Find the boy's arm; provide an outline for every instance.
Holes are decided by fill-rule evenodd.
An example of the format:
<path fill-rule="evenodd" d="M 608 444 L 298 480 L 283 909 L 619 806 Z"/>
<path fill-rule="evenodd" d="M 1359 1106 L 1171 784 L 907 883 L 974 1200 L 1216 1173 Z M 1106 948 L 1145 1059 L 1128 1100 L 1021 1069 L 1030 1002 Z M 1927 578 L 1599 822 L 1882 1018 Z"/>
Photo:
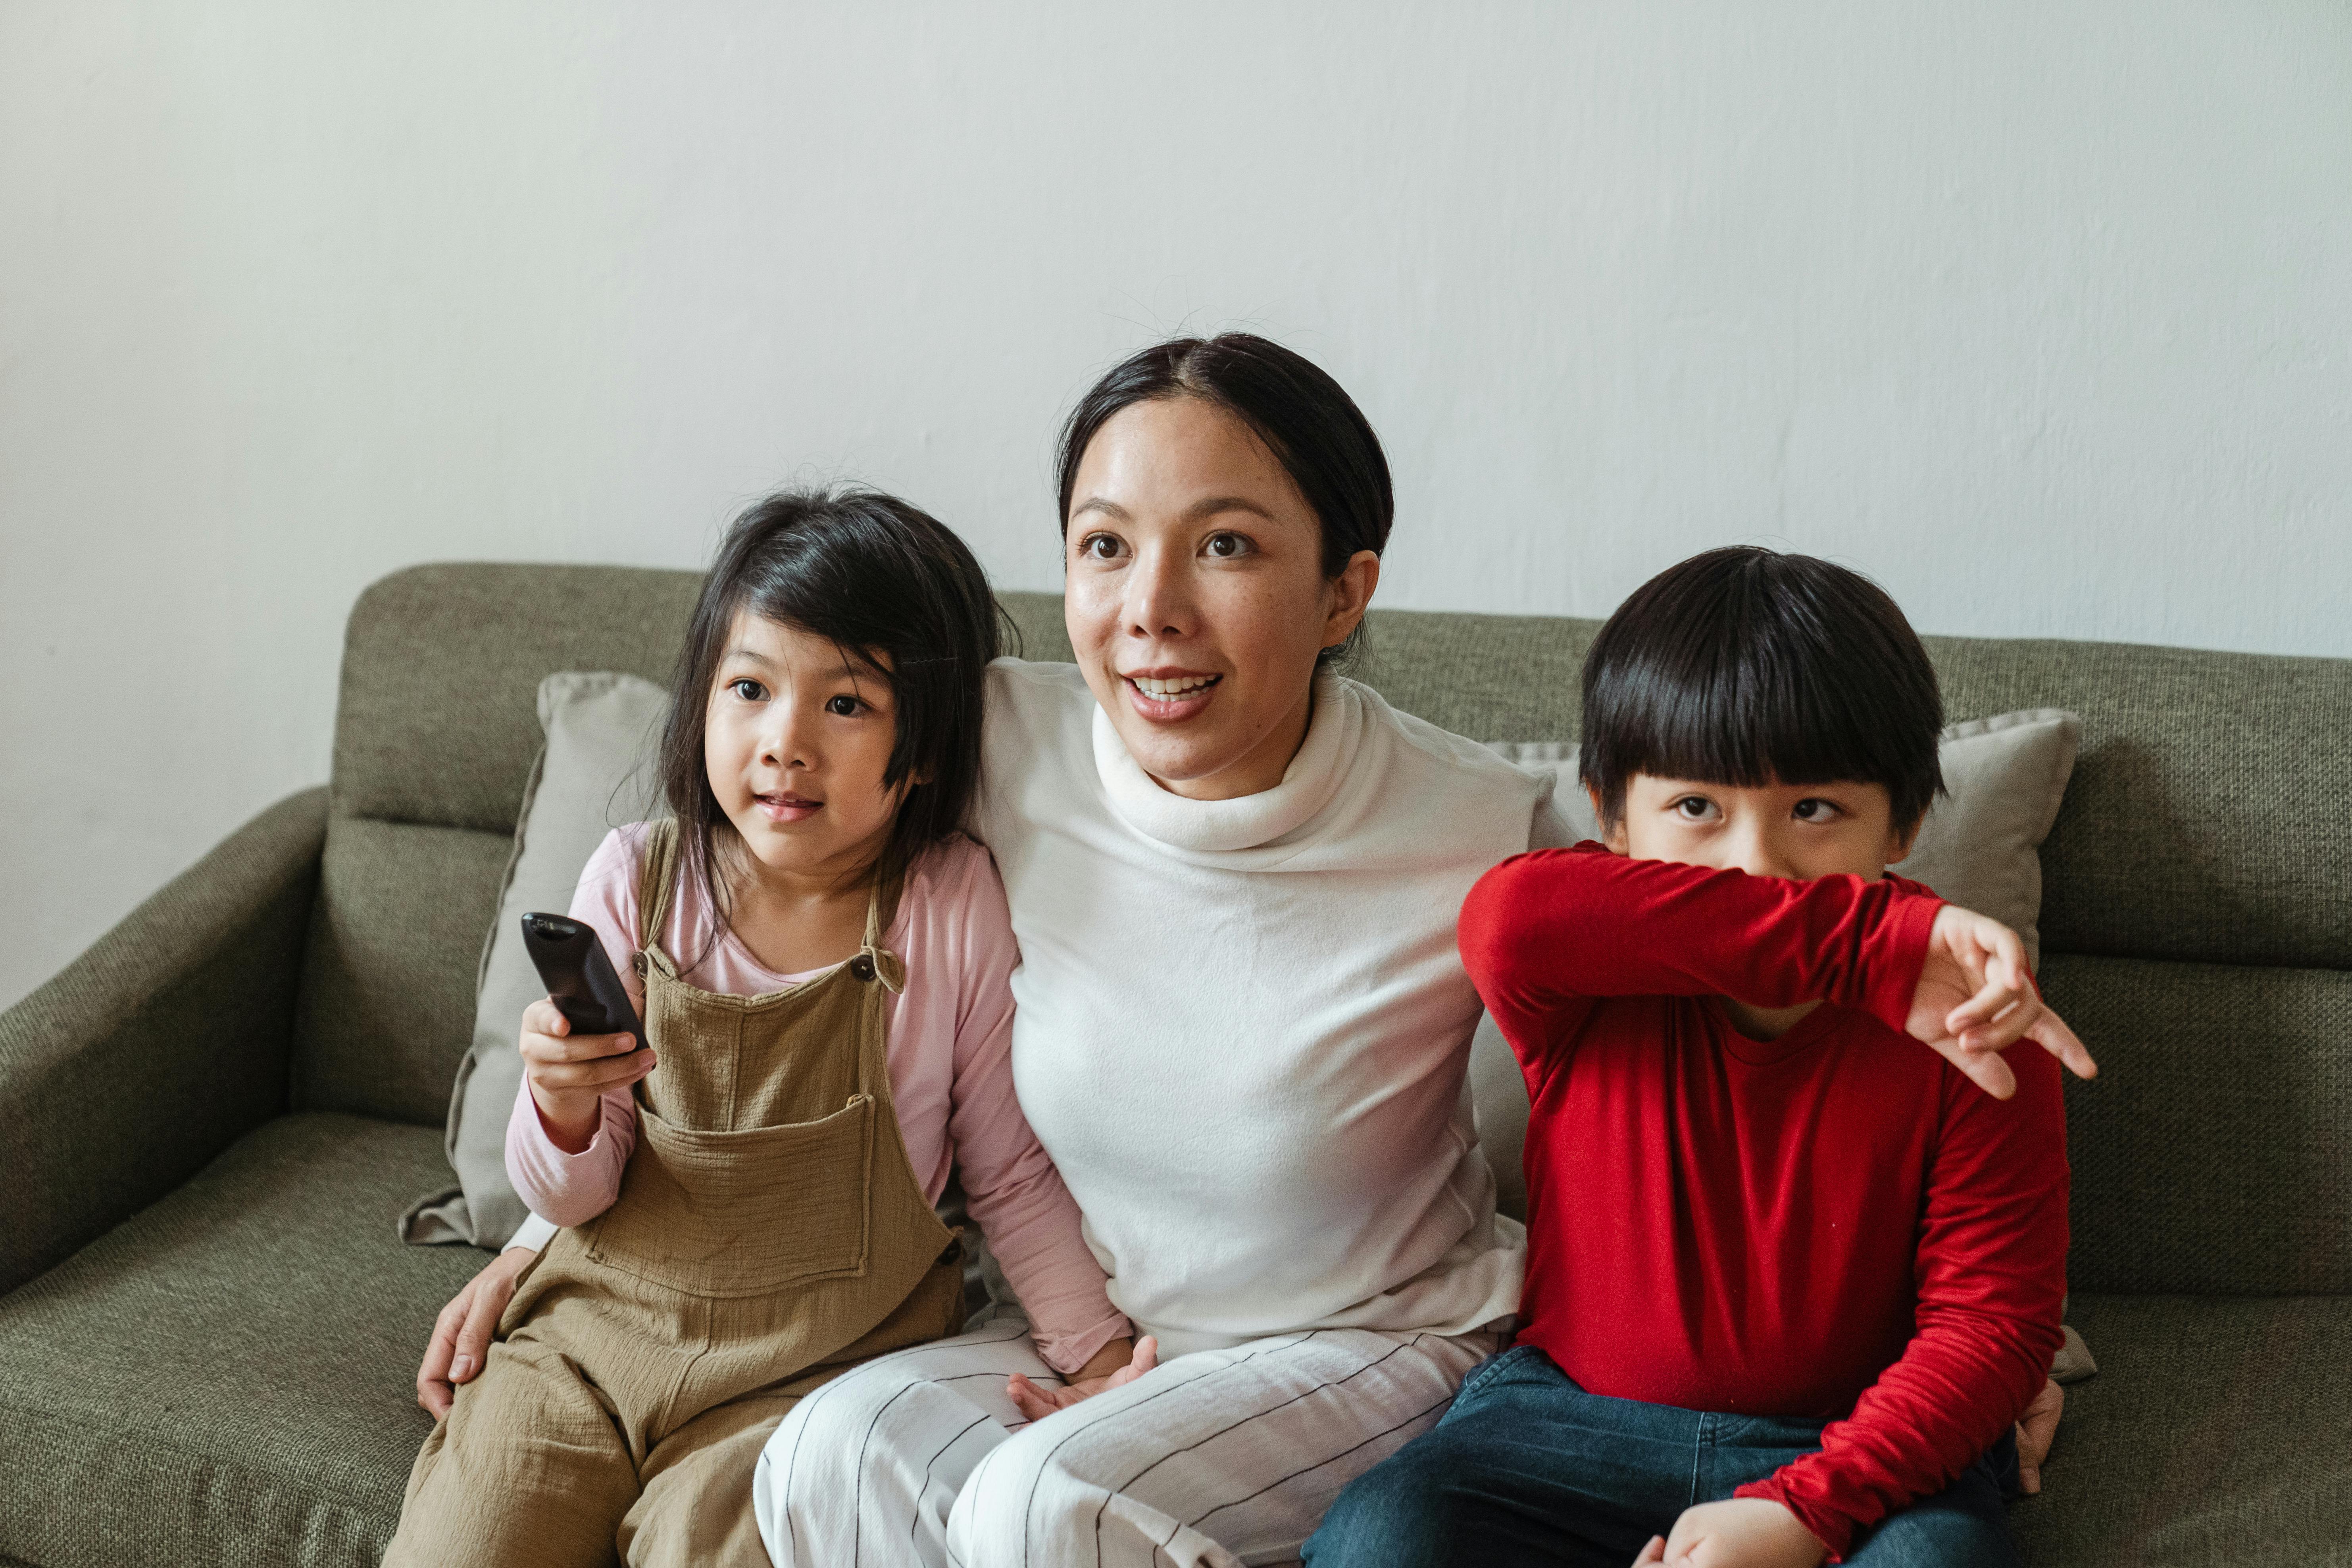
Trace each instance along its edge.
<path fill-rule="evenodd" d="M 1825 1427 L 1822 1449 L 1737 1492 L 1781 1503 L 1840 1557 L 1857 1531 L 1946 1488 L 2010 1428 L 2042 1386 L 2062 1336 L 2068 1184 L 2060 1065 L 2042 1052 L 2025 1052 L 2013 1061 L 2019 1091 L 2004 1101 L 1981 1094 L 1954 1072 L 1945 1079 L 1942 1135 L 1934 1161 L 1915 1265 L 1918 1299 L 1915 1332 L 1903 1353 L 1858 1400 L 1852 1415 Z"/>
<path fill-rule="evenodd" d="M 1465 965 L 1500 1026 L 1517 1043 L 1513 1023 L 1549 1018 L 1605 996 L 1728 995 L 1760 1007 L 1784 1007 L 1822 999 L 1870 1011 L 1900 1027 L 1916 988 L 1939 900 L 1905 884 L 1838 876 L 1801 882 L 1624 857 L 1590 845 L 1514 856 L 1484 876 L 1466 899 L 1458 927 Z"/>

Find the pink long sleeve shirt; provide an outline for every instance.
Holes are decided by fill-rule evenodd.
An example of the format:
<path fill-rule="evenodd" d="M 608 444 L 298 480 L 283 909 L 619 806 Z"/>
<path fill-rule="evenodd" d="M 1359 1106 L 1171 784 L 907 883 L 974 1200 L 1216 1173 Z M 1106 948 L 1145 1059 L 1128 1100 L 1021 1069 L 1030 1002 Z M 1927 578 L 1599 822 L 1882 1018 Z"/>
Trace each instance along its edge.
<path fill-rule="evenodd" d="M 886 996 L 887 1069 L 900 1131 L 915 1173 L 934 1204 L 959 1165 L 971 1212 L 1029 1317 L 1041 1356 L 1060 1371 L 1072 1372 L 1131 1325 L 1108 1300 L 1105 1274 L 1082 1237 L 1080 1213 L 1016 1101 L 1010 1056 L 1013 1011 L 1010 978 L 1021 961 L 1001 882 L 986 849 L 958 836 L 927 851 L 911 871 L 886 943 L 906 964 L 904 992 Z M 505 1141 L 509 1177 L 532 1211 L 558 1226 L 581 1226 L 614 1202 L 637 1133 L 635 1102 L 625 1086 L 603 1096 L 601 1125 L 584 1152 L 567 1154 L 549 1137 L 526 1082 L 519 1094 Z M 715 928 L 708 895 L 682 878 L 656 940 L 678 962 L 703 955 L 685 978 L 704 991 L 749 996 L 783 989 L 824 972 L 782 974 L 761 966 L 730 931 Z M 569 914 L 596 929 L 615 968 L 642 1011 L 642 983 L 634 972 L 641 847 L 647 827 L 642 823 L 610 833 L 585 867 Z"/>

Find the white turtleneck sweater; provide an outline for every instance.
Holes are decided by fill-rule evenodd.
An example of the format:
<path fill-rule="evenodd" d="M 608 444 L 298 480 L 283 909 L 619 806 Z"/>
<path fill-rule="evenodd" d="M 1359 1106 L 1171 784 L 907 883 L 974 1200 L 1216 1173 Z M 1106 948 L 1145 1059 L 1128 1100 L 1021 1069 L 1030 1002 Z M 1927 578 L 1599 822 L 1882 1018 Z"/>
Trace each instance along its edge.
<path fill-rule="evenodd" d="M 1159 787 L 1130 757 L 1074 666 L 1003 660 L 990 669 L 983 786 L 975 825 L 1001 868 L 1024 960 L 1014 977 L 1013 1075 L 1024 1110 L 1085 1214 L 1087 1240 L 1110 1278 L 1110 1299 L 1172 1355 L 1317 1326 L 1462 1332 L 1517 1310 L 1525 1253 L 1520 1226 L 1495 1213 L 1493 1184 L 1473 1127 L 1465 1067 L 1480 1005 L 1456 952 L 1455 914 L 1473 882 L 1503 858 L 1559 837 L 1544 784 L 1477 745 L 1394 710 L 1370 689 L 1327 672 L 1318 678 L 1309 733 L 1276 788 L 1236 800 L 1193 802 Z"/>

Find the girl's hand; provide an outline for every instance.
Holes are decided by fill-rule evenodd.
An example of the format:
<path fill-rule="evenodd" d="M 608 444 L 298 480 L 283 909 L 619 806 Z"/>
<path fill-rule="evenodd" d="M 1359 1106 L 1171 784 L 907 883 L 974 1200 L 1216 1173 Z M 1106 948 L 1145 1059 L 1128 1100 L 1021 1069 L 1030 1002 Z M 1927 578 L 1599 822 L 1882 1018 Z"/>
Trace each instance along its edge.
<path fill-rule="evenodd" d="M 1999 1054 L 2021 1038 L 2034 1039 L 2082 1079 L 2095 1077 L 2096 1064 L 2066 1023 L 2044 1005 L 2031 980 L 2021 938 L 2006 925 L 1948 903 L 1937 911 L 1906 1024 L 1907 1032 L 1942 1054 L 1987 1093 L 2004 1100 L 2015 1094 L 2015 1076 Z"/>
<path fill-rule="evenodd" d="M 650 1047 L 639 1048 L 634 1036 L 623 1034 L 572 1037 L 570 1025 L 550 998 L 532 1003 L 523 1015 L 520 1048 L 525 1063 L 524 1074 L 544 1126 L 552 1141 L 567 1153 L 579 1153 L 587 1149 L 601 1123 L 600 1100 L 605 1090 L 635 1083 L 657 1065 Z"/>
<path fill-rule="evenodd" d="M 416 1378 L 418 1403 L 437 1421 L 446 1417 L 454 1398 L 455 1385 L 472 1380 L 480 1371 L 496 1328 L 515 1290 L 517 1281 L 538 1254 L 529 1247 L 509 1248 L 484 1267 L 439 1313 Z"/>
<path fill-rule="evenodd" d="M 1811 1568 L 1824 1563 L 1827 1548 L 1782 1504 L 1761 1498 L 1734 1498 L 1688 1508 L 1681 1513 L 1668 1536 L 1653 1537 L 1635 1560 L 1634 1568 Z"/>
<path fill-rule="evenodd" d="M 1157 1366 L 1157 1341 L 1148 1334 L 1133 1343 L 1123 1338 L 1110 1342 L 1061 1387 L 1042 1387 L 1022 1374 L 1011 1375 L 1006 1393 L 1024 1417 L 1033 1422 L 1106 1391 L 1135 1381 Z"/>

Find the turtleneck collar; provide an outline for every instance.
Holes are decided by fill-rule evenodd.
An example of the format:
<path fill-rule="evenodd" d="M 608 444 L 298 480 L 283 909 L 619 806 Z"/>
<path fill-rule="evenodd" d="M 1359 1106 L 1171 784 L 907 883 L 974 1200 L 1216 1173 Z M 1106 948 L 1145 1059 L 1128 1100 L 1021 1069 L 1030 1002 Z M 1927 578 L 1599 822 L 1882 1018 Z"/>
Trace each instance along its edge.
<path fill-rule="evenodd" d="M 1362 737 L 1365 717 L 1355 689 L 1327 668 L 1316 672 L 1310 728 L 1278 784 L 1266 791 L 1225 800 L 1196 801 L 1168 791 L 1141 769 L 1128 751 L 1107 713 L 1098 705 L 1092 715 L 1092 741 L 1097 767 L 1112 813 L 1135 831 L 1171 848 L 1195 853 L 1221 853 L 1265 847 L 1309 822 L 1338 793 Z"/>

